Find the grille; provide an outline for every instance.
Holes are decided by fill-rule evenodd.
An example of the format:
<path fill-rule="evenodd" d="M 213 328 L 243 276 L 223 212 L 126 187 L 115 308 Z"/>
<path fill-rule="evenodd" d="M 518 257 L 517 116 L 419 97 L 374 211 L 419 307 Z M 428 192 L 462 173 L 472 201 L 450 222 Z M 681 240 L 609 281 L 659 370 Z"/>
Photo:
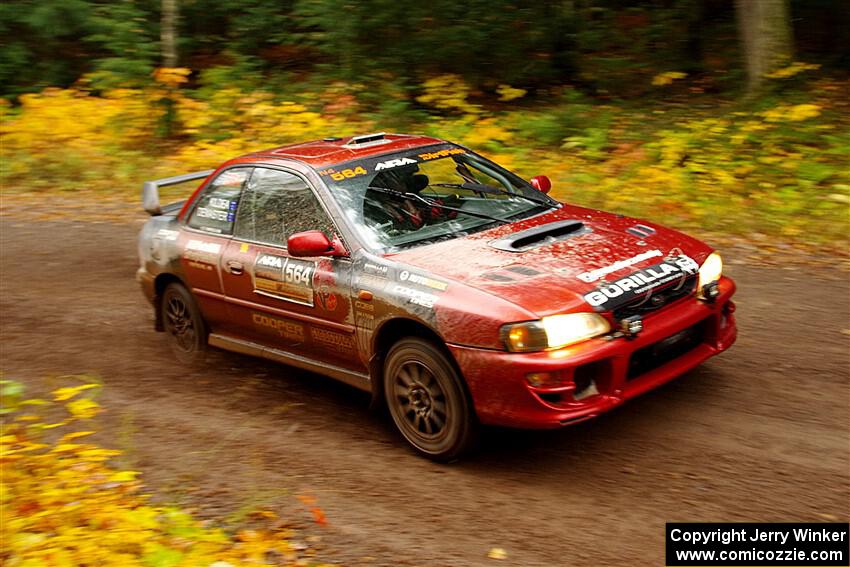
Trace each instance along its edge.
<path fill-rule="evenodd" d="M 687 296 L 693 293 L 696 287 L 697 279 L 697 275 L 693 275 L 688 277 L 680 287 L 677 281 L 664 288 L 645 294 L 613 311 L 614 319 L 621 319 L 635 315 L 639 315 L 658 310 L 667 305 L 679 299 Z"/>
<path fill-rule="evenodd" d="M 705 337 L 705 320 L 657 342 L 635 351 L 630 358 L 627 379 L 630 380 L 636 378 L 686 354 L 701 344 Z"/>

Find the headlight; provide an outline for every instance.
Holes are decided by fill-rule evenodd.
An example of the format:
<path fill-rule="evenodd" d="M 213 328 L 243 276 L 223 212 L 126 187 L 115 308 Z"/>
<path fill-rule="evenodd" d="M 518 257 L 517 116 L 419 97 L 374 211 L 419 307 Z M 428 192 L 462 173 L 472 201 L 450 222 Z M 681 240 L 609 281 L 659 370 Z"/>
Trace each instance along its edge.
<path fill-rule="evenodd" d="M 506 325 L 501 329 L 502 339 L 510 352 L 527 352 L 564 347 L 608 332 L 610 328 L 608 321 L 600 315 L 595 313 L 575 313 L 546 317 L 540 320 Z"/>
<path fill-rule="evenodd" d="M 723 266 L 721 256 L 715 252 L 708 256 L 702 265 L 699 270 L 699 277 L 697 289 L 701 292 L 704 288 L 705 285 L 719 280 L 721 276 Z"/>

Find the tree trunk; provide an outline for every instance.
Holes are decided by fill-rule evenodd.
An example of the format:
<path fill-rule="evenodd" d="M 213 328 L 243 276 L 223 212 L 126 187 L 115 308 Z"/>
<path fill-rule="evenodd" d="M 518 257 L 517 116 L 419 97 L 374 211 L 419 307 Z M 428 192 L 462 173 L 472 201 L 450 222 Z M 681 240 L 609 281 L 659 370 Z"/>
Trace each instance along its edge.
<path fill-rule="evenodd" d="M 766 74 L 790 62 L 792 57 L 792 33 L 790 23 L 788 0 L 736 0 L 735 4 L 740 35 L 742 41 L 747 73 L 747 91 L 752 94 L 759 89 Z"/>
<path fill-rule="evenodd" d="M 160 35 L 161 43 L 163 66 L 167 68 L 172 68 L 176 67 L 178 62 L 177 51 L 177 34 L 178 12 L 177 0 L 162 0 L 161 5 L 161 31 Z"/>

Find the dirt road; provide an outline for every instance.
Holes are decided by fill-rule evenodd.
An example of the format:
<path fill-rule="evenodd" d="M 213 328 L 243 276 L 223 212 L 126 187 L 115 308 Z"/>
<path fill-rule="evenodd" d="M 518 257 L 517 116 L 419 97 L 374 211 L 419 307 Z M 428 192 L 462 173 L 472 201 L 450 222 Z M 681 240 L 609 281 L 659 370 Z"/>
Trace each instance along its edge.
<path fill-rule="evenodd" d="M 665 521 L 847 521 L 850 472 L 848 280 L 845 272 L 756 268 L 732 263 L 726 271 L 738 279 L 740 340 L 732 350 L 672 383 L 598 419 L 555 432 L 488 431 L 477 455 L 446 467 L 428 462 L 410 453 L 385 417 L 367 412 L 365 395 L 322 377 L 228 353 L 215 353 L 204 368 L 191 372 L 175 367 L 160 335 L 152 331 L 152 313 L 134 282 L 136 225 L 20 221 L 2 220 L 2 279 L 0 283 L 1 371 L 42 391 L 59 374 L 94 372 L 105 381 L 103 443 L 126 450 L 126 465 L 142 470 L 147 484 L 164 498 L 198 506 L 203 515 L 225 517 L 262 503 L 300 520 L 311 534 L 320 535 L 323 559 L 355 565 L 662 565 Z M 328 527 L 310 526 L 306 512 L 292 495 L 311 495 L 328 516 Z M 501 563 L 486 557 L 490 547 L 505 548 L 509 558 Z"/>

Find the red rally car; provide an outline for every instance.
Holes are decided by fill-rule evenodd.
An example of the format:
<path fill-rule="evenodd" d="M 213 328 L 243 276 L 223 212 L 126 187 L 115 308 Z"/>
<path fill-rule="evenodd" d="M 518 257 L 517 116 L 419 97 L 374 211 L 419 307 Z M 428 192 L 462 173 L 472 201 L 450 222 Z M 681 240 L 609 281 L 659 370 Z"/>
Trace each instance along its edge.
<path fill-rule="evenodd" d="M 213 170 L 148 182 L 143 186 L 143 206 L 152 216 L 140 233 L 138 281 L 155 310 L 157 330 L 166 332 L 176 356 L 185 363 L 199 360 L 207 345 L 258 356 L 328 375 L 371 393 L 373 402 L 384 402 L 400 432 L 417 451 L 435 460 L 452 460 L 470 446 L 480 423 L 526 428 L 555 428 L 594 417 L 683 373 L 732 345 L 736 337 L 732 280 L 722 275 L 721 256 L 699 240 L 650 222 L 558 202 L 547 195 L 551 182 L 543 175 L 527 181 L 463 146 L 424 136 L 373 134 L 346 138 L 332 138 L 266 150 L 234 159 Z M 159 187 L 204 178 L 203 183 L 186 202 L 160 207 Z"/>

